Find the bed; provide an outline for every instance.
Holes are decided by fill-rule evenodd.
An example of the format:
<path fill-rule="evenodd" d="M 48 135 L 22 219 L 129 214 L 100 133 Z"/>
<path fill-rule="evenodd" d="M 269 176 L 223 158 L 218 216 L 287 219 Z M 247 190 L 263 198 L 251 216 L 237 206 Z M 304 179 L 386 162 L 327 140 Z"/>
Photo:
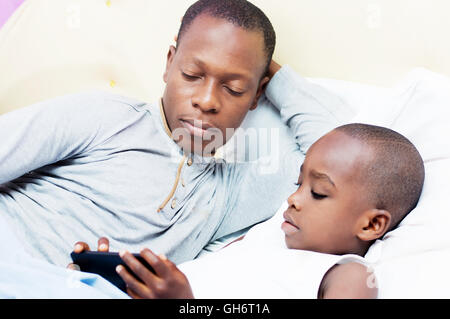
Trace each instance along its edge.
<path fill-rule="evenodd" d="M 380 286 L 380 298 L 449 298 L 450 294 L 446 288 L 450 282 L 445 272 L 450 266 L 450 239 L 445 231 L 450 222 L 450 139 L 450 128 L 446 122 L 450 113 L 450 43 L 445 41 L 450 25 L 446 14 L 450 9 L 450 4 L 444 0 L 369 0 L 286 0 L 281 3 L 269 0 L 254 0 L 255 4 L 265 11 L 273 23 L 279 39 L 274 58 L 281 64 L 288 64 L 304 77 L 336 94 L 354 110 L 356 115 L 351 121 L 388 126 L 404 134 L 416 144 L 425 161 L 426 175 L 424 190 L 418 206 L 398 227 L 373 245 L 365 257 L 372 262 Z M 55 96 L 91 89 L 97 89 L 130 96 L 147 101 L 154 101 L 161 95 L 163 87 L 162 77 L 167 50 L 177 32 L 181 16 L 193 1 L 175 0 L 160 2 L 141 0 L 25 0 L 14 12 L 0 30 L 0 114 Z M 67 270 L 50 268 L 36 260 L 25 262 L 21 254 L 14 254 L 0 264 L 8 275 L 0 279 L 0 292 L 12 287 L 10 292 L 16 297 L 125 297 L 99 278 L 86 274 L 75 274 Z M 51 285 L 44 291 L 36 286 L 30 289 L 26 274 L 31 278 L 30 265 L 34 265 L 34 271 L 40 271 L 49 282 L 63 282 L 66 288 Z M 278 126 L 277 118 L 267 110 L 257 110 L 246 119 L 243 127 L 271 121 Z M 21 262 L 22 268 L 11 268 L 13 262 Z"/>

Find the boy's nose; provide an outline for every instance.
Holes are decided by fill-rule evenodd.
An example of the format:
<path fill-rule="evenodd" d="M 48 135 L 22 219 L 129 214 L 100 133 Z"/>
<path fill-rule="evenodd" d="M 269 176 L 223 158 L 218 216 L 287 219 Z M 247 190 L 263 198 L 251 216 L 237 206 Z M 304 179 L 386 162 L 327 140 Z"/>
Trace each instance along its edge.
<path fill-rule="evenodd" d="M 192 105 L 197 108 L 199 108 L 203 112 L 217 113 L 220 108 L 219 100 L 217 94 L 217 90 L 213 81 L 205 81 L 205 83 L 199 87 L 196 93 L 192 99 Z"/>
<path fill-rule="evenodd" d="M 287 201 L 289 206 L 290 207 L 294 208 L 298 211 L 300 211 L 302 208 L 302 199 L 300 189 L 298 189 L 298 190 L 289 196 Z"/>

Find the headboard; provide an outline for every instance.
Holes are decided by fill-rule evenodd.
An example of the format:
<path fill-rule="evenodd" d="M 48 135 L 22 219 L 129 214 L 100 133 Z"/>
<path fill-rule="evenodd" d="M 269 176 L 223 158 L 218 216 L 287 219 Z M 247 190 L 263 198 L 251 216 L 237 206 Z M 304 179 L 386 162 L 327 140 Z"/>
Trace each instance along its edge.
<path fill-rule="evenodd" d="M 164 86 L 162 78 L 168 48 L 177 32 L 181 17 L 193 0 L 176 0 L 160 1 L 138 0 L 26 0 L 0 30 L 0 114 L 54 96 L 89 89 L 99 89 L 127 95 L 150 102 L 161 96 Z M 277 44 L 275 59 L 282 64 L 289 64 L 303 76 L 339 79 L 389 87 L 413 67 L 423 67 L 450 76 L 450 43 L 448 39 L 450 2 L 446 0 L 313 0 L 254 0 L 253 3 L 260 7 L 271 19 L 277 33 Z"/>

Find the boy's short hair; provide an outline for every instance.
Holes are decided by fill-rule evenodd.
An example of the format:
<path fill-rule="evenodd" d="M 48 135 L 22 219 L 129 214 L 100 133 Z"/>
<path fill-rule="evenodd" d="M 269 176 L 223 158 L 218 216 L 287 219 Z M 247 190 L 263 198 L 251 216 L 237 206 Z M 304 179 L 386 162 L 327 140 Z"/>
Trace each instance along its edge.
<path fill-rule="evenodd" d="M 416 147 L 404 136 L 388 128 L 365 124 L 356 123 L 340 126 L 337 130 L 357 139 L 362 142 L 370 146 L 373 150 L 374 156 L 373 160 L 366 164 L 360 177 L 366 192 L 367 199 L 375 205 L 377 209 L 383 209 L 389 211 L 392 217 L 391 224 L 389 230 L 395 228 L 408 213 L 415 208 L 419 200 L 423 186 L 425 173 L 423 161 Z"/>
<path fill-rule="evenodd" d="M 177 40 L 179 44 L 184 33 L 196 18 L 202 14 L 206 14 L 212 17 L 223 19 L 228 21 L 233 24 L 246 30 L 261 32 L 264 39 L 264 48 L 267 59 L 266 72 L 270 64 L 275 47 L 276 37 L 274 29 L 270 21 L 264 13 L 257 7 L 251 3 L 245 0 L 199 0 L 189 7 L 183 17 L 181 25 L 178 34 Z"/>

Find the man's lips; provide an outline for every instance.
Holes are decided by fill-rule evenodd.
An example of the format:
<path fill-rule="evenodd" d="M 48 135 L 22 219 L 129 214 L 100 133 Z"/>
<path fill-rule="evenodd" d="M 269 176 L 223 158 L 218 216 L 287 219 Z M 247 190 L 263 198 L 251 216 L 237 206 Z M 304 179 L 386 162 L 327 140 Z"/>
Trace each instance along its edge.
<path fill-rule="evenodd" d="M 288 235 L 296 232 L 300 230 L 292 221 L 288 213 L 288 210 L 287 210 L 283 213 L 283 217 L 285 220 L 281 225 L 282 230 L 284 231 L 286 235 Z"/>
<path fill-rule="evenodd" d="M 216 129 L 213 125 L 208 122 L 202 121 L 203 120 L 185 119 L 180 119 L 181 124 L 189 131 L 191 135 L 199 137 L 203 137 L 206 131 L 210 129 Z"/>

